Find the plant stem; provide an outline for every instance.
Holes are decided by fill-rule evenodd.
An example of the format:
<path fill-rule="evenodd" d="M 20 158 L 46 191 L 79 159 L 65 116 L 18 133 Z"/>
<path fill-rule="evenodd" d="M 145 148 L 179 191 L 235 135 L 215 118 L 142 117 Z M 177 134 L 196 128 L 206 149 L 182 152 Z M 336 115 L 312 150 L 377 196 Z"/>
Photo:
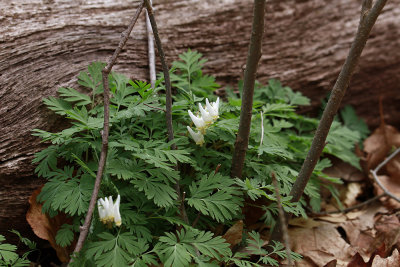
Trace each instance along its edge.
<path fill-rule="evenodd" d="M 291 256 L 290 251 L 290 241 L 288 232 L 288 228 L 283 207 L 281 202 L 279 190 L 279 186 L 274 172 L 272 172 L 271 175 L 272 180 L 275 191 L 276 198 L 277 200 L 278 212 L 280 220 L 280 221 L 284 222 L 280 225 L 282 227 L 281 231 L 283 232 L 283 239 L 285 247 L 286 255 L 287 253 L 288 266 L 292 266 Z"/>
<path fill-rule="evenodd" d="M 360 56 L 364 48 L 371 30 L 383 8 L 387 1 L 388 0 L 378 0 L 372 8 L 368 9 L 368 5 L 364 5 L 362 9 L 363 14 L 360 20 L 356 35 L 344 64 L 336 82 L 332 90 L 332 92 L 319 124 L 312 142 L 311 147 L 303 164 L 296 180 L 290 193 L 293 202 L 299 201 L 325 145 L 325 141 L 330 129 L 333 120 L 338 110 L 343 97 L 358 63 Z M 280 224 L 280 221 L 276 226 L 270 240 L 282 240 L 282 236 Z"/>
<path fill-rule="evenodd" d="M 152 6 L 149 0 L 144 0 L 151 25 L 153 32 L 155 41 L 159 54 L 163 70 L 165 84 L 166 90 L 166 120 L 168 136 L 168 140 L 170 141 L 174 140 L 174 135 L 172 121 L 172 95 L 171 84 L 170 80 L 169 71 L 165 58 L 165 56 L 160 37 L 159 36 L 157 25 L 154 16 Z M 177 192 L 180 203 L 180 214 L 183 220 L 188 224 L 188 218 L 185 210 L 184 201 L 184 196 L 182 196 L 178 180 L 175 185 L 176 192 Z M 176 145 L 172 143 L 171 148 L 176 150 Z"/>
<path fill-rule="evenodd" d="M 143 8 L 143 1 L 141 1 L 126 31 L 122 33 L 120 42 L 112 57 L 111 57 L 106 66 L 102 71 L 102 77 L 104 92 L 103 94 L 104 98 L 104 121 L 102 139 L 102 146 L 98 169 L 94 186 L 87 214 L 86 215 L 84 223 L 80 228 L 80 233 L 74 252 L 75 254 L 79 253 L 87 237 L 92 217 L 95 207 L 103 173 L 106 163 L 107 154 L 108 148 L 109 126 L 109 107 L 110 99 L 109 90 L 108 77 L 115 62 L 122 49 L 126 43 L 133 28 Z M 71 258 L 70 264 L 74 260 Z"/>
<path fill-rule="evenodd" d="M 231 177 L 242 177 L 242 172 L 245 158 L 248 146 L 251 122 L 253 101 L 254 87 L 258 64 L 261 56 L 262 41 L 264 30 L 265 0 L 254 0 L 253 15 L 251 38 L 248 53 L 244 78 L 242 101 L 239 127 L 237 137 L 235 143 L 234 154 L 233 154 L 231 170 Z"/>

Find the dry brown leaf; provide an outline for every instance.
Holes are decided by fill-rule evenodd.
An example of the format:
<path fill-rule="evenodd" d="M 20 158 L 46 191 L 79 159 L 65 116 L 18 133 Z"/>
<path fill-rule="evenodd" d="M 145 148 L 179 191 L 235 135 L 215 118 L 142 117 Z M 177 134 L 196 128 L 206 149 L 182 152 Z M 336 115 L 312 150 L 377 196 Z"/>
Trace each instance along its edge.
<path fill-rule="evenodd" d="M 346 213 L 346 217 L 350 220 L 352 220 L 356 219 L 361 216 L 361 215 L 365 213 L 365 210 L 360 210 L 358 211 L 353 211 Z"/>
<path fill-rule="evenodd" d="M 232 227 L 231 226 L 223 236 L 224 239 L 230 244 L 230 248 L 234 248 L 233 247 L 241 242 L 243 237 L 243 225 L 244 225 L 242 220 L 237 221 Z"/>
<path fill-rule="evenodd" d="M 394 214 L 388 215 L 380 214 L 376 217 L 375 228 L 377 232 L 376 235 L 376 246 L 383 244 L 385 245 L 386 249 L 383 254 L 379 254 L 384 257 L 388 255 L 392 248 L 397 242 L 397 248 L 400 244 L 399 240 L 400 234 L 400 222 L 397 216 Z"/>
<path fill-rule="evenodd" d="M 339 159 L 335 158 L 331 160 L 332 162 L 332 166 L 324 170 L 323 172 L 328 175 L 332 177 L 336 177 L 340 178 L 345 181 L 350 182 L 359 182 L 365 180 L 367 177 L 364 173 L 355 167 Z"/>
<path fill-rule="evenodd" d="M 361 184 L 359 183 L 350 183 L 347 185 L 347 189 L 344 198 L 343 203 L 348 207 L 354 206 L 358 202 L 356 199 L 358 196 L 362 194 Z"/>
<path fill-rule="evenodd" d="M 392 126 L 382 123 L 379 128 L 376 129 L 364 142 L 364 151 L 367 153 L 366 158 L 366 164 L 367 170 L 374 169 L 379 163 L 383 161 L 392 148 L 393 147 L 400 147 L 400 134 L 397 129 Z"/>
<path fill-rule="evenodd" d="M 344 240 L 336 229 L 337 225 L 326 222 L 322 222 L 318 227 L 311 228 L 301 228 L 297 227 L 289 229 L 289 234 L 292 245 L 292 250 L 303 255 L 309 260 L 310 260 L 317 266 L 323 266 L 332 261 L 333 260 L 337 260 L 337 266 L 345 266 L 350 261 L 351 257 L 355 252 Z"/>
<path fill-rule="evenodd" d="M 377 177 L 384 187 L 388 190 L 394 195 L 395 195 L 400 198 L 400 183 L 390 177 L 386 175 L 378 175 Z M 379 200 L 389 207 L 395 209 L 400 208 L 400 203 L 393 199 L 388 197 L 383 197 Z M 381 194 L 384 192 L 381 188 L 377 183 L 374 183 L 374 187 L 377 195 Z"/>
<path fill-rule="evenodd" d="M 325 265 L 322 267 L 336 267 L 337 265 L 337 260 L 333 260 L 329 262 Z"/>
<path fill-rule="evenodd" d="M 329 214 L 324 216 L 320 216 L 316 218 L 316 219 L 328 222 L 335 223 L 342 223 L 347 221 L 347 218 L 345 214 L 341 213 L 336 213 L 334 214 Z"/>
<path fill-rule="evenodd" d="M 397 249 L 395 249 L 390 257 L 386 258 L 381 258 L 379 255 L 375 256 L 374 261 L 373 259 L 372 266 L 370 267 L 400 267 L 400 258 L 399 253 Z"/>
<path fill-rule="evenodd" d="M 347 238 L 351 246 L 360 253 L 366 263 L 369 260 L 372 254 L 380 244 L 375 244 L 376 237 L 375 220 L 375 215 L 380 212 L 386 212 L 387 209 L 376 203 L 376 204 L 369 206 L 359 214 L 359 216 L 354 219 L 350 219 L 344 222 L 340 226 L 344 229 Z"/>
<path fill-rule="evenodd" d="M 42 205 L 35 200 L 41 191 L 42 186 L 33 192 L 29 199 L 30 207 L 26 215 L 26 219 L 35 234 L 39 237 L 43 239 L 48 240 L 51 246 L 56 250 L 58 258 L 62 262 L 68 262 L 70 253 L 73 251 L 74 244 L 70 247 L 64 248 L 56 244 L 55 237 L 57 232 L 64 223 L 71 223 L 71 220 L 66 218 L 65 214 L 60 214 L 56 216 L 51 218 L 46 214 L 42 213 Z"/>
<path fill-rule="evenodd" d="M 369 263 L 364 262 L 363 257 L 357 252 L 352 258 L 347 267 L 369 267 L 368 264 Z"/>
<path fill-rule="evenodd" d="M 398 154 L 385 165 L 385 169 L 387 173 L 395 182 L 400 183 L 400 154 Z"/>

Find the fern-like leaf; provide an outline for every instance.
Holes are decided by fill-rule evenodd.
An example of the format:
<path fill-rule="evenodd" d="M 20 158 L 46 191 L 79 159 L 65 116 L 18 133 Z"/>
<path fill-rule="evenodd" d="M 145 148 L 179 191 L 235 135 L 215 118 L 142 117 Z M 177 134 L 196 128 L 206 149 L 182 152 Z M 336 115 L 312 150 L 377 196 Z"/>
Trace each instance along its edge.
<path fill-rule="evenodd" d="M 234 181 L 230 178 L 217 173 L 217 174 L 212 173 L 211 175 L 205 175 L 197 182 L 193 182 L 190 187 L 190 197 L 185 198 L 189 205 L 204 214 L 210 216 L 219 222 L 223 222 L 231 219 L 240 211 L 241 201 L 238 190 L 234 185 Z"/>

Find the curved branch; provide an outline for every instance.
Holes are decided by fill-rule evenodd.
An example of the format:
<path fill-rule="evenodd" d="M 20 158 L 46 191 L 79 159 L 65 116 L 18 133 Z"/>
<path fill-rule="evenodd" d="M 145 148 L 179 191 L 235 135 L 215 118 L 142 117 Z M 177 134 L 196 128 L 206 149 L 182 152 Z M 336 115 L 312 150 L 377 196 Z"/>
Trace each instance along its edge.
<path fill-rule="evenodd" d="M 92 217 L 95 207 L 97 199 L 98 194 L 100 187 L 104 169 L 106 164 L 107 153 L 108 149 L 109 125 L 109 107 L 110 99 L 109 90 L 108 77 L 115 62 L 122 49 L 126 43 L 133 28 L 143 8 L 143 2 L 142 0 L 131 21 L 126 31 L 122 33 L 120 42 L 112 57 L 111 57 L 106 66 L 102 71 L 102 77 L 104 92 L 103 94 L 104 98 L 104 123 L 102 137 L 102 146 L 98 169 L 95 182 L 94 187 L 88 209 L 83 226 L 80 227 L 80 234 L 75 248 L 74 253 L 79 253 L 87 237 Z M 72 263 L 73 259 L 72 257 L 70 263 Z"/>

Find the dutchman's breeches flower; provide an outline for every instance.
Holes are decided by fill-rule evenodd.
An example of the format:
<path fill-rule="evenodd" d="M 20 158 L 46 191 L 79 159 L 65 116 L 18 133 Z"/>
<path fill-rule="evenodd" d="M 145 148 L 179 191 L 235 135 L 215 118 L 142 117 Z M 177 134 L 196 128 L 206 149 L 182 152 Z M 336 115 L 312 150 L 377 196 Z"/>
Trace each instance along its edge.
<path fill-rule="evenodd" d="M 214 122 L 213 119 L 213 118 L 208 111 L 205 110 L 200 103 L 198 104 L 200 112 L 202 116 L 202 118 L 204 121 L 206 125 L 210 125 Z"/>
<path fill-rule="evenodd" d="M 209 113 L 214 121 L 216 121 L 218 119 L 219 115 L 219 96 L 216 101 L 217 102 L 212 102 L 211 105 L 206 97 L 206 108 Z"/>
<path fill-rule="evenodd" d="M 202 146 L 204 143 L 204 136 L 199 130 L 196 134 L 188 125 L 187 128 L 194 141 L 197 143 L 195 144 Z"/>
<path fill-rule="evenodd" d="M 198 131 L 196 134 L 188 125 L 187 128 L 190 134 L 196 143 L 197 144 L 201 146 L 204 144 L 204 135 L 206 131 L 206 129 L 218 119 L 219 115 L 219 97 L 218 97 L 216 102 L 209 103 L 208 99 L 206 99 L 206 105 L 203 109 L 203 107 L 199 102 L 199 110 L 201 114 L 201 117 L 195 116 L 189 109 L 188 111 L 189 115 L 196 127 Z"/>
<path fill-rule="evenodd" d="M 112 224 L 112 222 L 115 222 L 116 226 L 120 226 L 122 223 L 121 217 L 119 209 L 120 205 L 120 196 L 119 194 L 114 204 L 113 200 L 111 195 L 107 198 L 101 199 L 101 197 L 98 201 L 98 207 L 99 217 L 101 222 L 108 225 L 110 228 Z"/>
<path fill-rule="evenodd" d="M 199 131 L 203 133 L 205 132 L 206 124 L 204 120 L 203 119 L 203 118 L 195 116 L 189 109 L 188 111 L 189 115 L 191 118 L 196 127 Z"/>

